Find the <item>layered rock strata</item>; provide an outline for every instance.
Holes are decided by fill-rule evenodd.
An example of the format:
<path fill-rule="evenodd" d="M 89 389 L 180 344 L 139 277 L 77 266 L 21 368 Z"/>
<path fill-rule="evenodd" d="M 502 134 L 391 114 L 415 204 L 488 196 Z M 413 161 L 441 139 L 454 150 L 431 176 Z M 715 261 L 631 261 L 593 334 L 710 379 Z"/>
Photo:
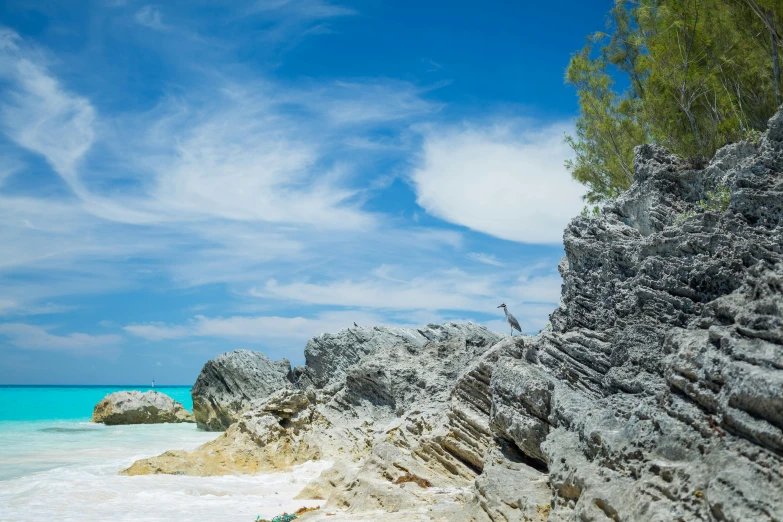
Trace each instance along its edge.
<path fill-rule="evenodd" d="M 213 431 L 222 431 L 238 420 L 240 415 L 250 406 L 253 401 L 263 400 L 279 390 L 292 387 L 293 377 L 290 362 L 284 359 L 274 362 L 262 353 L 245 350 L 236 350 L 219 356 L 205 364 L 191 391 L 195 419 L 200 428 Z"/>
<path fill-rule="evenodd" d="M 656 146 L 637 148 L 634 185 L 597 217 L 576 217 L 565 231 L 561 305 L 551 314 L 551 326 L 536 336 L 500 337 L 472 325 L 427 327 L 427 332 L 457 332 L 441 336 L 416 335 L 392 329 L 353 329 L 311 340 L 306 350 L 308 366 L 296 369 L 296 388 L 257 405 L 219 439 L 192 453 L 134 464 L 145 472 L 188 473 L 202 462 L 241 462 L 219 447 L 231 448 L 252 462 L 228 466 L 221 473 L 273 469 L 316 457 L 337 462 L 300 495 L 327 500 L 321 511 L 303 516 L 305 520 L 330 520 L 329 514 L 340 514 L 341 520 L 452 520 L 483 522 L 550 521 L 782 521 L 783 513 L 783 114 L 777 114 L 759 142 L 727 145 L 701 170 Z M 281 414 L 282 403 L 289 404 L 290 413 Z M 714 194 L 727 194 L 726 206 Z"/>
<path fill-rule="evenodd" d="M 154 391 L 141 392 L 135 391 L 119 391 L 108 395 L 95 406 L 91 421 L 108 425 L 170 423 L 195 422 L 193 415 L 184 408 L 182 404 L 162 393 Z"/>

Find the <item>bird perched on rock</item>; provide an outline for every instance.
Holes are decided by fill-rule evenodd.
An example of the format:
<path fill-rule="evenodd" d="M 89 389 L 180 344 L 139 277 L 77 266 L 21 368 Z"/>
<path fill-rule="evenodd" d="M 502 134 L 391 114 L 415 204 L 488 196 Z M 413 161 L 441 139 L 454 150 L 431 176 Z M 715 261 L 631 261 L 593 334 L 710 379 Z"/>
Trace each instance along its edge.
<path fill-rule="evenodd" d="M 356 326 L 358 329 L 358 324 L 357 326 L 356 322 L 353 323 L 355 328 Z"/>
<path fill-rule="evenodd" d="M 509 313 L 505 304 L 502 304 L 497 307 L 499 308 L 503 308 L 506 316 L 507 321 L 511 328 L 511 337 L 513 335 L 514 328 L 521 333 L 521 328 L 518 322 L 514 316 L 510 313 Z"/>

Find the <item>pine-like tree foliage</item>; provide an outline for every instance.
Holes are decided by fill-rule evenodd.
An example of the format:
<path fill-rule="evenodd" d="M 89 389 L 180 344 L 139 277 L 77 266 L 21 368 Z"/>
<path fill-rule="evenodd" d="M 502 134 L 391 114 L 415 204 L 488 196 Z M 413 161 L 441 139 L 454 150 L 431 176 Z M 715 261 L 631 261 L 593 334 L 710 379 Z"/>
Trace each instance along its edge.
<path fill-rule="evenodd" d="M 591 35 L 585 48 L 572 56 L 566 74 L 566 82 L 576 87 L 581 109 L 574 135 L 566 138 L 575 153 L 575 159 L 566 163 L 573 176 L 588 187 L 587 202 L 595 203 L 612 199 L 629 186 L 632 180 L 633 147 L 646 142 L 658 143 L 698 164 L 711 156 L 719 146 L 752 136 L 765 128 L 766 122 L 780 102 L 779 71 L 776 54 L 783 43 L 779 28 L 783 10 L 778 0 L 619 0 L 609 14 L 608 32 Z M 627 78 L 628 87 L 623 93 L 616 90 L 612 76 Z"/>

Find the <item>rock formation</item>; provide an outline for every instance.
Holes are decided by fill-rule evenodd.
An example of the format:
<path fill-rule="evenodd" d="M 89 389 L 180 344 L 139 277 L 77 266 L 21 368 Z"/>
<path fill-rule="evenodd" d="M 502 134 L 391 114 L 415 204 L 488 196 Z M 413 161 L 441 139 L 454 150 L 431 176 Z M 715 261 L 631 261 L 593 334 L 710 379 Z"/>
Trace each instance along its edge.
<path fill-rule="evenodd" d="M 162 393 L 155 391 L 140 392 L 141 391 L 120 391 L 109 394 L 96 405 L 92 417 L 92 422 L 101 423 L 108 425 L 169 423 L 195 422 L 194 416 L 185 409 L 182 404 Z"/>
<path fill-rule="evenodd" d="M 462 324 L 450 322 L 443 325 L 430 325 L 416 329 L 379 326 L 350 328 L 342 330 L 336 334 L 327 333 L 310 340 L 305 347 L 306 366 L 296 368 L 298 385 L 322 388 L 329 382 L 340 382 L 347 369 L 358 362 L 365 356 L 383 348 L 405 343 L 420 347 L 429 342 L 446 340 L 458 337 L 466 338 L 469 343 L 482 345 L 498 338 L 497 334 L 471 324 Z"/>
<path fill-rule="evenodd" d="M 205 364 L 191 391 L 195 418 L 199 428 L 215 431 L 222 431 L 238 420 L 240 414 L 247 409 L 254 400 L 263 400 L 277 391 L 292 386 L 293 378 L 290 362 L 284 359 L 273 363 L 264 353 L 245 350 L 236 350 L 219 356 Z"/>
<path fill-rule="evenodd" d="M 345 520 L 411 521 L 426 520 L 491 522 L 552 521 L 783 521 L 783 113 L 771 118 L 769 131 L 757 142 L 724 146 L 704 169 L 697 169 L 658 146 L 638 147 L 633 187 L 595 217 L 576 217 L 565 231 L 561 305 L 551 314 L 551 326 L 536 336 L 500 337 L 473 325 L 430 326 L 416 333 L 392 329 L 351 329 L 311 340 L 306 349 L 307 366 L 296 369 L 296 385 L 250 408 L 223 436 L 191 453 L 178 452 L 136 463 L 131 469 L 144 473 L 223 473 L 274 469 L 317 457 L 337 462 L 299 495 L 327 500 L 321 511 L 304 515 L 302 520 L 330 520 L 329 513 L 341 513 Z M 717 192 L 731 195 L 725 206 L 711 202 Z"/>

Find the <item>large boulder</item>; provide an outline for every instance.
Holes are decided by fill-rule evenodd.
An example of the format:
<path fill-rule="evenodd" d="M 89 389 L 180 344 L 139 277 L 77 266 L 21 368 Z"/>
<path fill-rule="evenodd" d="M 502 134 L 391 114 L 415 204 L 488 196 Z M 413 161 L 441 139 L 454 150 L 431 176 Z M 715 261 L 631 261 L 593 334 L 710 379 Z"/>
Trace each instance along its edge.
<path fill-rule="evenodd" d="M 285 359 L 274 362 L 261 352 L 237 350 L 216 357 L 205 364 L 191 391 L 195 418 L 199 427 L 211 431 L 222 431 L 238 420 L 239 416 L 255 401 L 261 401 L 279 390 L 291 387 L 293 379 L 290 362 Z"/>
<path fill-rule="evenodd" d="M 95 406 L 91 421 L 108 425 L 170 423 L 195 422 L 193 415 L 186 410 L 181 403 L 162 393 L 155 391 L 142 392 L 138 391 L 119 391 L 108 395 Z"/>

